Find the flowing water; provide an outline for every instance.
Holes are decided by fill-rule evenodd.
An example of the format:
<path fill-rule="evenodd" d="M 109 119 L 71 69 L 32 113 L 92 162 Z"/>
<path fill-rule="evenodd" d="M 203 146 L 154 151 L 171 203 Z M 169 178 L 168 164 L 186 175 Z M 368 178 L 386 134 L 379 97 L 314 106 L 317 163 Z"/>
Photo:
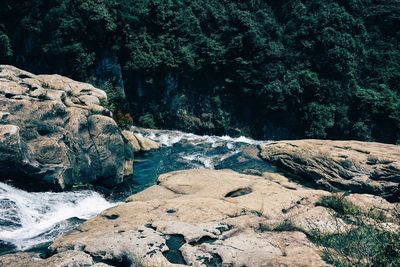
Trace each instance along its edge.
<path fill-rule="evenodd" d="M 31 193 L 20 190 L 4 183 L 0 183 L 0 253 L 12 250 L 24 250 L 33 248 L 38 245 L 47 243 L 51 241 L 61 233 L 70 230 L 85 220 L 114 205 L 99 194 L 93 191 L 68 192 L 58 193 L 45 192 L 37 193 Z"/>
<path fill-rule="evenodd" d="M 226 136 L 201 136 L 177 131 L 153 130 L 133 127 L 132 131 L 157 142 L 162 146 L 159 150 L 142 153 L 136 156 L 134 166 L 134 175 L 114 190 L 107 198 L 96 192 L 88 190 L 82 191 L 57 193 L 47 192 L 34 193 L 21 190 L 0 182 L 0 254 L 18 250 L 31 250 L 46 245 L 59 235 L 74 228 L 87 219 L 98 214 L 102 211 L 115 205 L 129 195 L 139 192 L 156 183 L 158 175 L 171 171 L 196 168 L 219 169 L 232 169 L 240 172 L 256 174 L 272 170 L 269 166 L 258 157 L 258 150 L 257 146 L 260 142 L 245 137 L 233 138 Z"/>

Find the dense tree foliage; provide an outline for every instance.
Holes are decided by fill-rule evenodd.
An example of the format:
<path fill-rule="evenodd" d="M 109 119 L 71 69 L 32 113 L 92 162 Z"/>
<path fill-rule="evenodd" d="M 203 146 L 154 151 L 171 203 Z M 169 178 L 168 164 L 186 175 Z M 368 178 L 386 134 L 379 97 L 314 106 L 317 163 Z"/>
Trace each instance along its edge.
<path fill-rule="evenodd" d="M 0 60 L 36 72 L 55 72 L 102 85 L 113 84 L 114 92 L 125 93 L 127 98 L 125 105 L 116 105 L 120 112 L 132 112 L 136 122 L 145 126 L 177 128 L 204 133 L 222 134 L 240 131 L 258 138 L 321 138 L 375 140 L 394 143 L 400 142 L 400 0 L 337 0 L 331 1 L 309 0 L 247 0 L 41 0 L 23 1 L 3 0 L 0 12 Z"/>

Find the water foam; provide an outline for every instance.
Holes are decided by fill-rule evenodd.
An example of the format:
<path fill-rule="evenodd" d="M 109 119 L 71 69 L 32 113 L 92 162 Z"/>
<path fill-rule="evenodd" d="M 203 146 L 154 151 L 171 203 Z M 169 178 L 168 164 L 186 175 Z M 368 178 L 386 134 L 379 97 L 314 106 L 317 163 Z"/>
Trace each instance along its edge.
<path fill-rule="evenodd" d="M 189 142 L 195 145 L 203 143 L 209 144 L 213 147 L 216 147 L 222 145 L 232 146 L 233 144 L 238 143 L 253 145 L 258 145 L 266 142 L 263 141 L 254 140 L 250 138 L 242 136 L 236 138 L 228 136 L 220 136 L 206 135 L 202 136 L 184 132 L 171 130 L 158 130 L 135 127 L 132 127 L 130 130 L 136 134 L 139 134 L 156 142 L 163 146 L 172 146 L 177 143 L 184 141 Z"/>
<path fill-rule="evenodd" d="M 31 193 L 20 190 L 0 182 L 0 240 L 5 241 L 14 245 L 20 250 L 26 250 L 38 244 L 52 241 L 60 232 L 64 232 L 74 227 L 65 220 L 76 218 L 85 220 L 96 215 L 102 211 L 115 205 L 109 202 L 96 192 L 90 191 L 69 192 L 57 193 L 48 192 L 40 193 Z"/>
<path fill-rule="evenodd" d="M 132 127 L 131 131 L 138 135 L 148 138 L 156 142 L 165 148 L 172 147 L 176 144 L 189 144 L 190 146 L 186 148 L 182 148 L 177 156 L 186 163 L 195 168 L 200 168 L 213 169 L 221 162 L 237 154 L 242 150 L 243 146 L 250 145 L 257 145 L 267 142 L 265 141 L 259 141 L 243 136 L 236 138 L 228 136 L 218 136 L 206 135 L 202 136 L 184 132 L 171 130 L 160 130 Z"/>

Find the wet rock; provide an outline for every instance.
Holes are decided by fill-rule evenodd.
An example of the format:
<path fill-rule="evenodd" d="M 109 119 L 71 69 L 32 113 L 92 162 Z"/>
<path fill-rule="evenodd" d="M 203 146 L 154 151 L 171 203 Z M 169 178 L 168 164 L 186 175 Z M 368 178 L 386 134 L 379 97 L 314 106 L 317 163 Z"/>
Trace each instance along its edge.
<path fill-rule="evenodd" d="M 77 82 L 58 75 L 35 75 L 10 66 L 1 65 L 0 70 L 0 179 L 12 179 L 18 185 L 32 190 L 28 183 L 32 185 L 43 184 L 49 188 L 58 189 L 68 189 L 75 185 L 88 184 L 100 184 L 107 187 L 112 187 L 123 181 L 124 176 L 132 174 L 133 148 L 130 142 L 122 135 L 115 122 L 110 116 L 110 112 L 99 103 L 107 102 L 107 97 L 105 93 L 89 84 Z"/>
<path fill-rule="evenodd" d="M 266 144 L 261 145 L 261 156 L 267 161 L 281 168 L 296 178 L 304 181 L 322 186 L 331 190 L 344 190 L 359 193 L 366 193 L 381 196 L 391 201 L 398 201 L 400 197 L 400 146 L 387 144 L 352 141 L 304 140 L 299 140 L 295 141 L 283 141 Z"/>

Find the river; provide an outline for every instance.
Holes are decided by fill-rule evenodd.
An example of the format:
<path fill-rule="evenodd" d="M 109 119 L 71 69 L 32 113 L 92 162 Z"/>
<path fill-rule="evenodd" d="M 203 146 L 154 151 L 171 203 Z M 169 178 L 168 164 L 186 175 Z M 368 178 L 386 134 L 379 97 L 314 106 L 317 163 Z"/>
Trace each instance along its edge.
<path fill-rule="evenodd" d="M 141 191 L 155 184 L 160 174 L 177 170 L 198 168 L 217 169 L 232 169 L 239 172 L 257 174 L 271 170 L 272 166 L 269 166 L 258 157 L 258 146 L 261 142 L 244 137 L 234 138 L 226 136 L 203 136 L 177 131 L 155 130 L 132 127 L 133 132 L 153 140 L 160 144 L 161 148 L 157 150 L 139 154 L 135 156 L 134 175 L 130 177 L 123 183 L 115 189 L 106 197 L 97 192 L 89 190 L 56 193 L 52 192 L 27 192 L 4 183 L 0 183 L 0 254 L 16 251 L 32 251 L 39 250 L 46 246 L 58 236 L 76 227 L 84 221 L 121 202 L 128 196 Z"/>

